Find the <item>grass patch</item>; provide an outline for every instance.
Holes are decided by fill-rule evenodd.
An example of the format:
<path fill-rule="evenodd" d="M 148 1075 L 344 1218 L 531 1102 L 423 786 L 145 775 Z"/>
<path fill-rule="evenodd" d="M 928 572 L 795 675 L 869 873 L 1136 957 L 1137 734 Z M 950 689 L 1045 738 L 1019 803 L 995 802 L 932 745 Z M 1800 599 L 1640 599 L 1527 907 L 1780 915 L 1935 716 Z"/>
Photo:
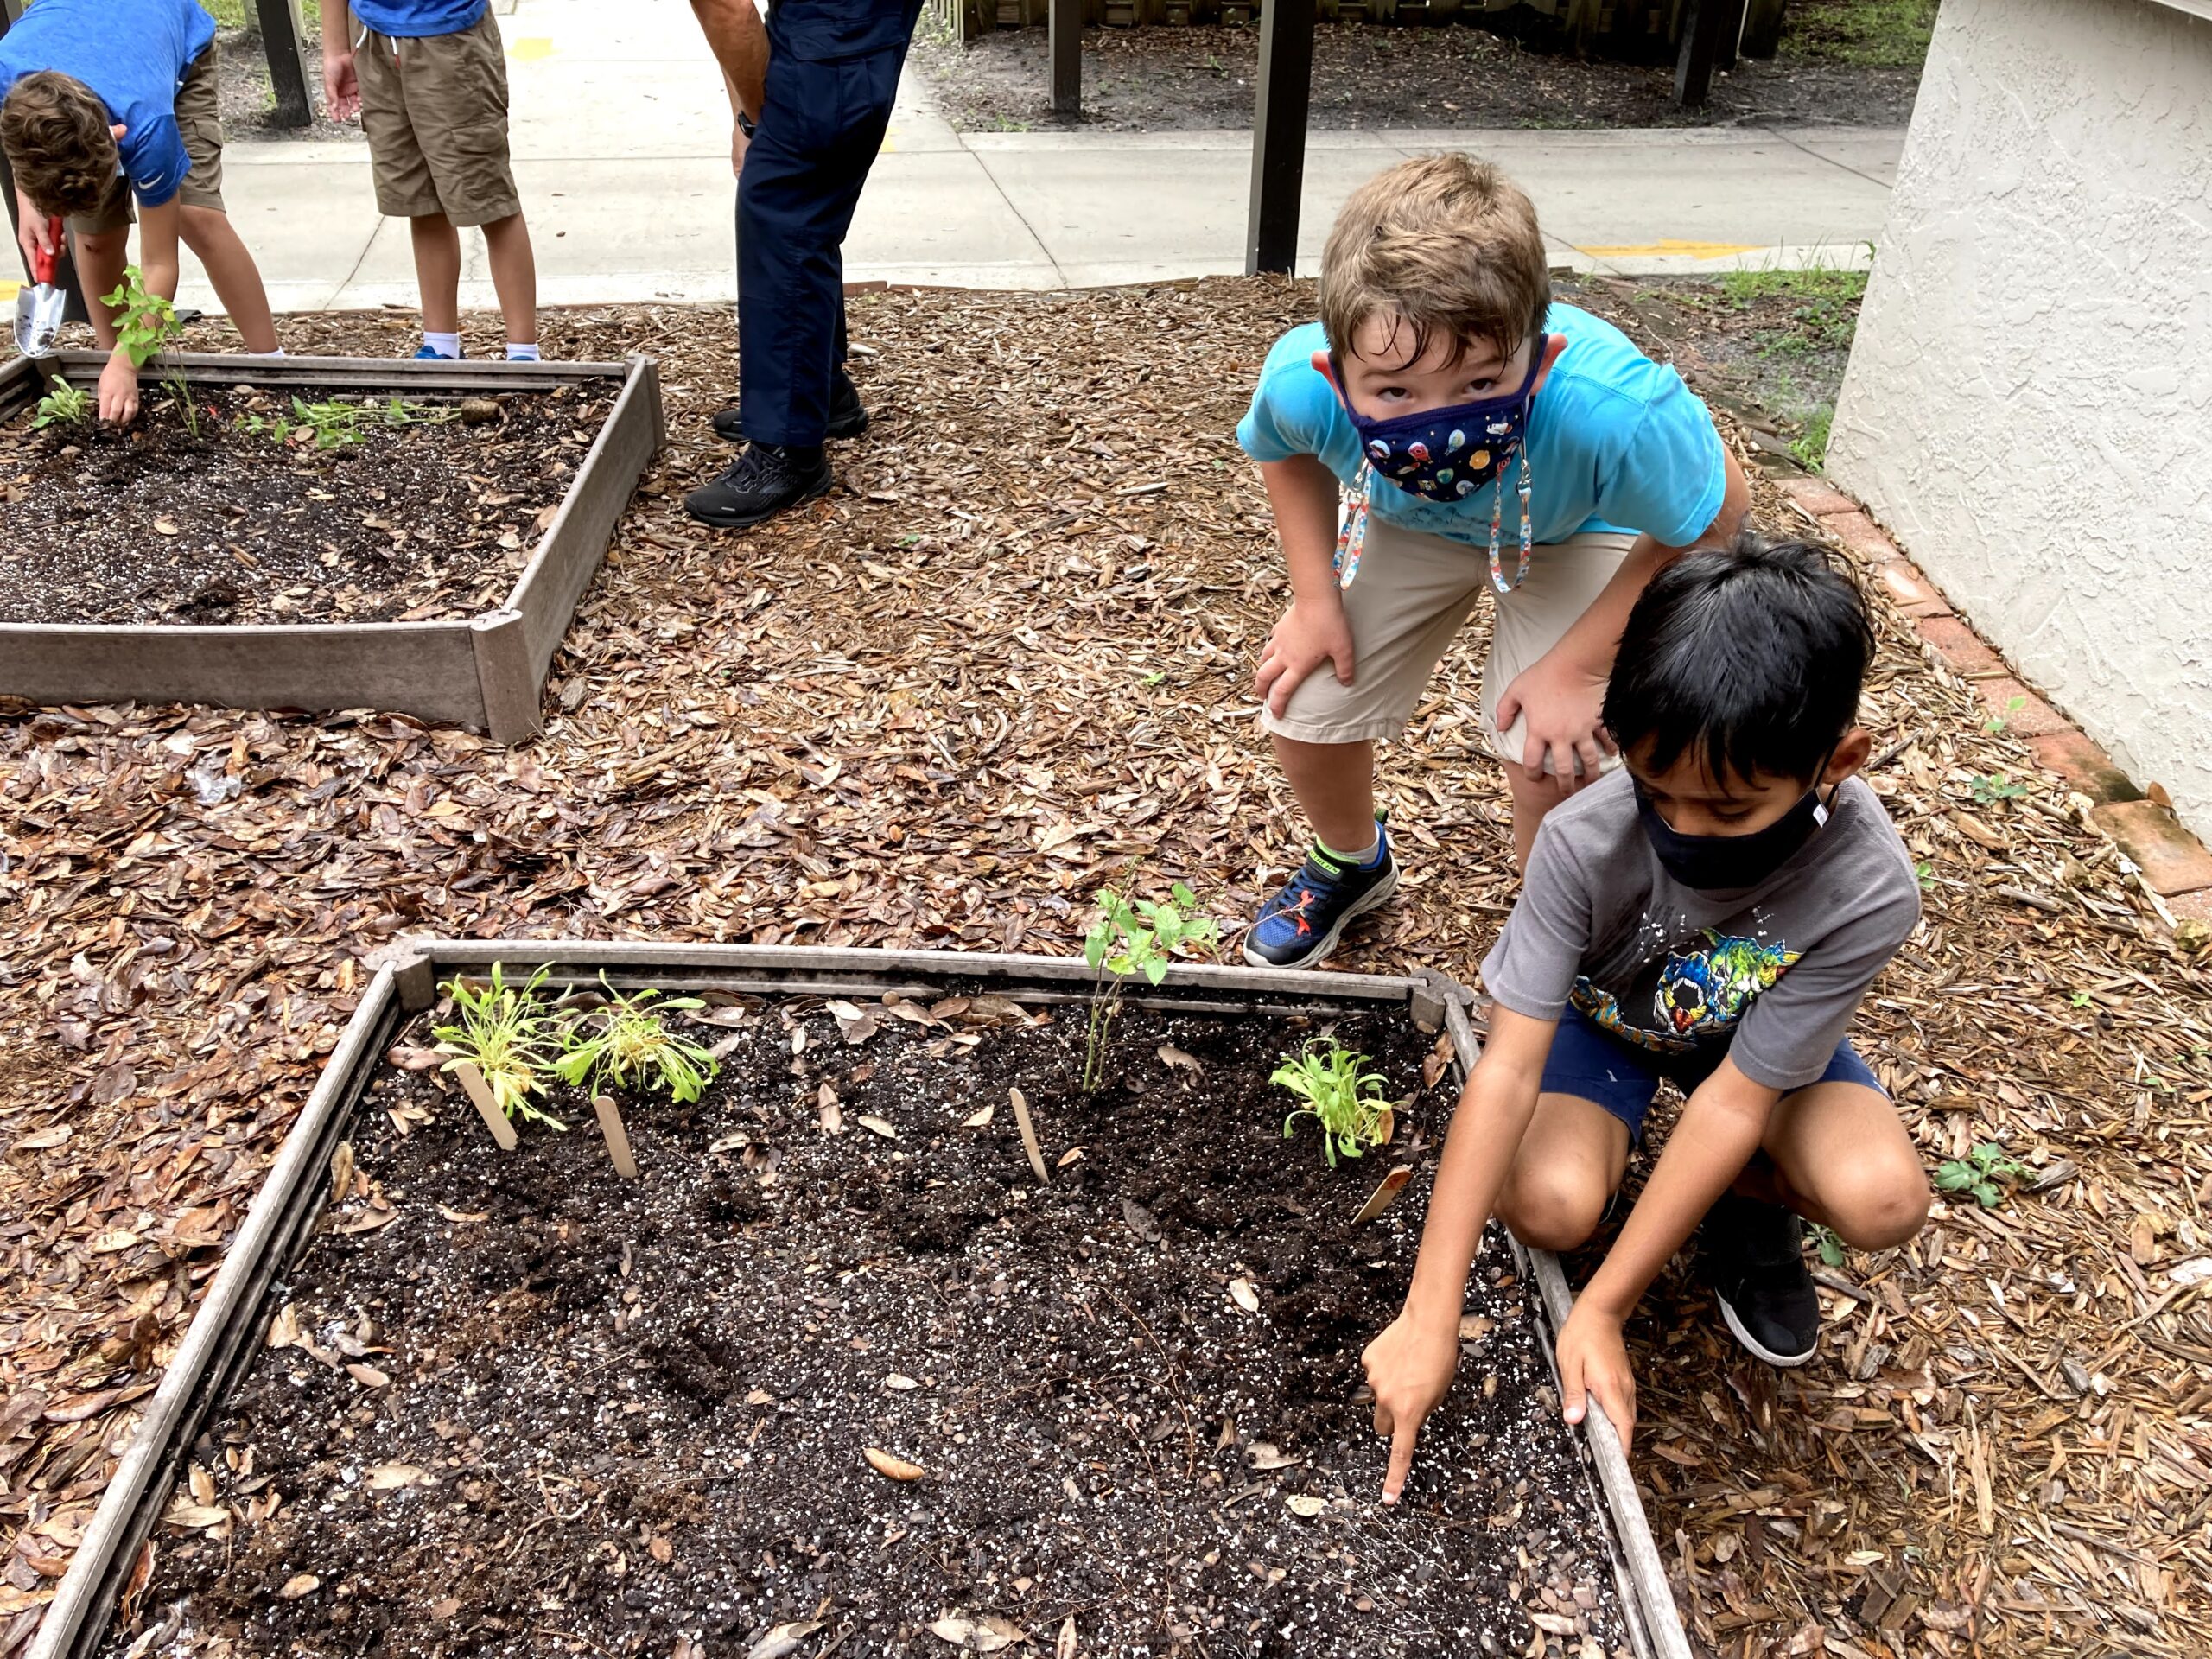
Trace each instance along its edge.
<path fill-rule="evenodd" d="M 228 29 L 257 27 L 257 18 L 251 0 L 199 0 L 199 3 L 215 18 L 219 27 Z M 321 26 L 318 0 L 294 0 L 300 13 L 303 35 L 313 45 Z"/>
<path fill-rule="evenodd" d="M 1861 67 L 1918 68 L 1926 58 L 1939 0 L 1794 0 L 1789 10 L 1777 54 L 1787 61 L 1847 65 Z"/>
<path fill-rule="evenodd" d="M 1855 329 L 1857 315 L 1866 283 L 1866 272 L 1813 269 L 1798 270 L 1732 271 L 1722 276 L 1722 294 L 1740 310 L 1764 302 L 1779 300 L 1794 302 L 1789 329 L 1775 334 L 1764 349 L 1770 355 L 1801 355 L 1823 351 L 1848 351 Z"/>

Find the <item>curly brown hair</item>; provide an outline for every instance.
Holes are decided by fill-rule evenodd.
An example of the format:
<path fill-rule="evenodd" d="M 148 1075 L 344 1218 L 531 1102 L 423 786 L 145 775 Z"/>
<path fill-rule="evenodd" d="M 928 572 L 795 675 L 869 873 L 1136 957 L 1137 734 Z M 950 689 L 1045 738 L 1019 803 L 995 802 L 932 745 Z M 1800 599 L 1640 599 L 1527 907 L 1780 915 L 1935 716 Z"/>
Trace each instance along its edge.
<path fill-rule="evenodd" d="M 1488 343 L 1507 358 L 1541 327 L 1551 297 L 1548 254 L 1530 200 L 1492 166 L 1461 154 L 1416 157 L 1389 168 L 1355 190 L 1339 213 L 1325 245 L 1319 281 L 1319 313 L 1332 350 L 1350 353 L 1357 329 L 1373 315 L 1395 317 L 1392 346 L 1405 351 L 1405 363 L 1418 361 L 1439 333 L 1455 343 L 1454 362 L 1471 344 Z"/>
<path fill-rule="evenodd" d="M 22 76 L 0 104 L 0 143 L 19 188 L 41 211 L 52 215 L 88 215 L 96 211 L 112 187 L 120 163 L 110 114 L 100 98 L 81 81 L 57 71 L 45 70 Z"/>

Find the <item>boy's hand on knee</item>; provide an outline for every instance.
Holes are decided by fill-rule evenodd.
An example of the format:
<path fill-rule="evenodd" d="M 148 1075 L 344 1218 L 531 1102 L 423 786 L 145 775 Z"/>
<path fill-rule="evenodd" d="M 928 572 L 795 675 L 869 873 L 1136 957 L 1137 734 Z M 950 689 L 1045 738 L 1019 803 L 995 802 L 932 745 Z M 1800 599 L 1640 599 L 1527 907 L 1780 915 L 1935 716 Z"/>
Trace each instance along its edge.
<path fill-rule="evenodd" d="M 1498 704 L 1497 726 L 1501 732 L 1510 730 L 1516 720 L 1526 718 L 1522 761 L 1531 783 L 1546 783 L 1548 758 L 1553 783 L 1563 797 L 1599 779 L 1603 761 L 1615 748 L 1601 719 L 1606 679 L 1592 676 L 1555 652 L 1546 655 L 1511 681 Z"/>
<path fill-rule="evenodd" d="M 1281 717 L 1296 687 L 1325 662 L 1332 665 L 1339 683 L 1349 686 L 1353 683 L 1355 669 L 1352 636 L 1341 602 L 1332 599 L 1317 606 L 1295 601 L 1268 639 L 1255 677 L 1255 689 L 1274 716 Z"/>
<path fill-rule="evenodd" d="M 117 426 L 125 425 L 136 417 L 139 409 L 138 372 L 127 357 L 119 352 L 111 357 L 99 378 L 98 388 L 99 416 L 102 422 Z"/>
<path fill-rule="evenodd" d="M 1420 1321 L 1403 1313 L 1363 1351 L 1362 1363 L 1374 1395 L 1374 1425 L 1376 1433 L 1389 1437 L 1391 1447 L 1382 1497 L 1386 1504 L 1397 1503 L 1408 1474 L 1420 1428 L 1448 1391 L 1454 1376 L 1459 1353 L 1456 1320 L 1449 1324 Z"/>
<path fill-rule="evenodd" d="M 1635 1385 L 1619 1319 L 1595 1310 L 1586 1298 L 1576 1306 L 1559 1338 L 1555 1353 L 1561 1382 L 1564 1414 L 1570 1424 L 1584 1421 L 1590 1397 L 1594 1396 L 1626 1449 L 1632 1436 L 1635 1417 Z"/>

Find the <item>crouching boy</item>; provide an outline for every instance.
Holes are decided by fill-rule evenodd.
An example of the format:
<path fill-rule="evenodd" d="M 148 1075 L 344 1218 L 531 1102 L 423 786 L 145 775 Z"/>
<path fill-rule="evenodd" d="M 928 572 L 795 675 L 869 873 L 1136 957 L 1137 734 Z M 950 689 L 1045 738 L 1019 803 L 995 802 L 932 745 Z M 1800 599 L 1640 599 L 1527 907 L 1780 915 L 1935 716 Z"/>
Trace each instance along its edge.
<path fill-rule="evenodd" d="M 1592 1394 L 1625 1439 L 1633 1424 L 1635 1393 L 1622 1328 L 1646 1288 L 1694 1230 L 1726 1326 L 1750 1352 L 1777 1367 L 1804 1363 L 1817 1349 L 1819 1306 L 1801 1249 L 1801 1215 L 1871 1250 L 1902 1243 L 1923 1225 L 1930 1192 L 1911 1139 L 1844 1031 L 1867 986 L 1916 925 L 1919 890 L 1909 854 L 1860 772 L 1870 747 L 1855 716 L 1872 641 L 1859 589 L 1813 545 L 1744 537 L 1733 550 L 1687 555 L 1656 574 L 1628 616 L 1603 711 L 1625 765 L 1550 812 L 1536 836 L 1521 897 L 1481 971 L 1495 1004 L 1489 1038 L 1451 1125 L 1405 1309 L 1364 1352 L 1378 1431 L 1393 1438 L 1385 1499 L 1398 1497 L 1420 1428 L 1453 1380 L 1463 1289 L 1486 1218 L 1497 1213 L 1525 1244 L 1563 1251 L 1587 1240 L 1603 1217 L 1662 1077 L 1685 1090 L 1688 1099 L 1637 1203 L 1560 1335 L 1557 1354 L 1567 1416 L 1579 1421 Z"/>
<path fill-rule="evenodd" d="M 27 256 L 53 250 L 48 219 L 67 219 L 86 295 L 96 301 L 124 283 L 135 194 L 141 223 L 140 277 L 149 292 L 174 301 L 180 275 L 179 239 L 194 251 L 248 351 L 268 355 L 279 349 L 268 299 L 258 270 L 224 212 L 214 20 L 193 0 L 38 0 L 0 40 L 0 141 L 17 188 L 18 239 Z M 99 382 L 99 416 L 122 424 L 138 411 L 137 371 L 117 344 L 115 319 L 103 304 L 92 304 L 92 319 L 99 346 L 113 353 Z"/>

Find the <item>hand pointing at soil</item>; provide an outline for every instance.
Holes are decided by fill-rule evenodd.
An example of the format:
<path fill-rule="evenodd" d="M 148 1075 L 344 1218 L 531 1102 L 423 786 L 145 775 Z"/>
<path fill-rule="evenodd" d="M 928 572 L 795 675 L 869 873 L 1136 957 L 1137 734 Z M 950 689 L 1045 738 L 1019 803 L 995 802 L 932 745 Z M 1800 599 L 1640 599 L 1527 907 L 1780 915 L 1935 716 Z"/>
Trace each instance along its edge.
<path fill-rule="evenodd" d="M 1409 1472 L 1420 1428 L 1450 1389 L 1459 1354 L 1456 1315 L 1448 1322 L 1420 1319 L 1403 1313 L 1363 1351 L 1362 1363 L 1375 1397 L 1374 1424 L 1376 1433 L 1389 1437 L 1392 1447 L 1382 1493 L 1385 1503 L 1397 1503 Z"/>

